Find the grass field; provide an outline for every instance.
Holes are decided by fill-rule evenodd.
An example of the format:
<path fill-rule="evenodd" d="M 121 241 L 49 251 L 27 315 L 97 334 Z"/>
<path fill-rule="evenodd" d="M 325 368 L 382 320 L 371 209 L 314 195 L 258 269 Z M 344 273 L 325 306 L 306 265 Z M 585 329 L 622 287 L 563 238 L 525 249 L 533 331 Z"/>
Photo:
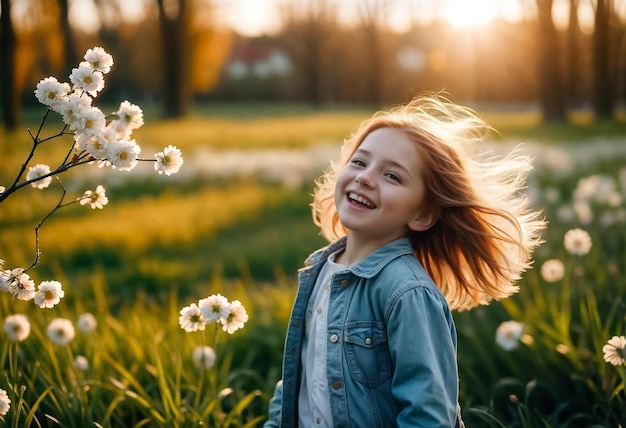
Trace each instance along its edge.
<path fill-rule="evenodd" d="M 1 337 L 0 360 L 6 372 L 0 381 L 13 403 L 4 421 L 14 428 L 37 420 L 40 426 L 196 426 L 200 420 L 209 426 L 255 426 L 262 420 L 272 388 L 279 377 L 283 337 L 293 295 L 296 271 L 308 253 L 324 244 L 312 222 L 309 207 L 314 178 L 321 173 L 329 153 L 372 112 L 346 109 L 320 111 L 298 106 L 199 106 L 189 118 L 173 121 L 149 120 L 135 135 L 146 158 L 170 143 L 182 149 L 185 163 L 179 177 L 158 177 L 148 164 L 129 174 L 84 165 L 62 177 L 69 201 L 102 182 L 111 202 L 101 211 L 74 204 L 53 213 L 40 231 L 41 262 L 30 274 L 37 281 L 57 279 L 67 294 L 58 306 L 45 310 L 0 293 L 0 313 L 3 318 L 16 313 L 28 315 L 32 330 L 29 338 L 19 343 Z M 501 133 L 493 137 L 495 146 L 531 142 L 537 163 L 528 192 L 550 221 L 545 243 L 536 254 L 535 268 L 524 277 L 517 297 L 457 315 L 462 404 L 469 427 L 603 427 L 625 424 L 624 366 L 611 366 L 603 360 L 602 346 L 612 337 L 626 334 L 626 168 L 626 121 L 594 123 L 584 114 L 572 115 L 573 124 L 541 125 L 537 112 L 484 112 L 485 119 Z M 25 188 L 8 198 L 0 208 L 0 257 L 7 268 L 29 265 L 35 256 L 34 226 L 55 205 L 63 190 L 58 182 L 43 190 Z M 215 292 L 241 301 L 251 316 L 244 329 L 232 335 L 220 334 L 217 346 L 201 332 L 185 333 L 178 325 L 178 310 Z M 53 345 L 46 336 L 46 327 L 56 316 L 75 321 L 84 311 L 95 314 L 99 327 L 90 336 L 79 332 L 68 346 Z M 10 181 L 30 146 L 27 132 L 0 135 L 0 151 L 3 155 L 0 186 Z M 508 352 L 495 343 L 496 327 L 511 319 L 524 325 L 525 340 Z M 593 242 L 591 253 L 573 257 L 562 247 L 564 234 L 575 227 L 587 230 Z M 193 365 L 191 351 L 200 344 L 214 344 L 218 355 L 216 368 L 204 371 Z M 65 136 L 44 145 L 35 162 L 57 163 L 72 143 Z M 550 258 L 564 262 L 566 276 L 555 282 L 545 281 L 539 269 Z M 87 371 L 74 366 L 76 355 L 88 358 Z M 265 161 L 276 176 L 258 168 Z M 51 123 L 46 132 L 58 132 L 58 124 Z M 566 168 L 556 161 L 569 154 Z M 596 197 L 613 191 L 613 200 Z"/>

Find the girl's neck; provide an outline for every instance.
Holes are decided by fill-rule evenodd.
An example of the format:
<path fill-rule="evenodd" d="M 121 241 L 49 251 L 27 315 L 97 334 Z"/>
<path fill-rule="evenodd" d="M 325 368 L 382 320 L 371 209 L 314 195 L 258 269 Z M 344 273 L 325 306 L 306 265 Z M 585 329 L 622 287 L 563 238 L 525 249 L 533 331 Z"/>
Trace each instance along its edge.
<path fill-rule="evenodd" d="M 343 252 L 337 255 L 335 259 L 336 262 L 347 266 L 353 266 L 365 258 L 379 248 L 398 238 L 391 238 L 383 240 L 360 239 L 349 232 L 346 242 L 346 246 Z"/>

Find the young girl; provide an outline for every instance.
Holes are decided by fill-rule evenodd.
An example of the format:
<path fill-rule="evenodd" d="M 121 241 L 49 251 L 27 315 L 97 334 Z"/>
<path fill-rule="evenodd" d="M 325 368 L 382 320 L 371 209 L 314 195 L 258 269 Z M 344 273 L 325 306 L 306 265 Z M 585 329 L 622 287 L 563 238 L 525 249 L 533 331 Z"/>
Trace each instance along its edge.
<path fill-rule="evenodd" d="M 532 211 L 522 190 L 531 159 L 514 152 L 500 159 L 475 156 L 470 145 L 481 140 L 489 127 L 470 110 L 436 96 L 421 95 L 408 104 L 375 114 L 344 143 L 341 162 L 331 167 L 318 182 L 312 205 L 314 220 L 331 244 L 312 254 L 299 274 L 299 287 L 288 326 L 283 363 L 283 378 L 276 388 L 265 427 L 463 427 L 458 406 L 458 374 L 456 362 L 456 332 L 450 309 L 462 310 L 516 293 L 515 283 L 529 266 L 531 253 L 540 242 L 540 231 L 546 226 L 537 212 Z"/>

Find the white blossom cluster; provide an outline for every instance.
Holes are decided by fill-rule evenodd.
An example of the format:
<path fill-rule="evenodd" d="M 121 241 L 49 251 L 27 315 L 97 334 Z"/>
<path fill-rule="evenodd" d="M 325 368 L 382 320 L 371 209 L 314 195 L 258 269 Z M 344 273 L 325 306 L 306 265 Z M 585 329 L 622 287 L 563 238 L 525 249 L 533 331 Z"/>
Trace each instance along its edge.
<path fill-rule="evenodd" d="M 200 330 L 204 330 L 206 325 L 214 321 L 222 325 L 222 329 L 230 334 L 243 327 L 248 320 L 248 316 L 246 311 L 240 301 L 236 300 L 229 302 L 225 297 L 218 293 L 202 299 L 197 304 L 193 303 L 180 310 L 179 323 L 182 329 L 188 332 Z"/>

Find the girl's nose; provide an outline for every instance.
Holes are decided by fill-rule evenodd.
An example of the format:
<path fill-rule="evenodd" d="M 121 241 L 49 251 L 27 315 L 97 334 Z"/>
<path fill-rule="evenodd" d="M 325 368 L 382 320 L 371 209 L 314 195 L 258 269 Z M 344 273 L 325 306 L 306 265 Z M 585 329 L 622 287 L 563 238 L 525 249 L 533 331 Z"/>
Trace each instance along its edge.
<path fill-rule="evenodd" d="M 369 174 L 362 172 L 355 176 L 355 182 L 363 186 L 371 187 L 372 182 L 369 176 Z"/>

